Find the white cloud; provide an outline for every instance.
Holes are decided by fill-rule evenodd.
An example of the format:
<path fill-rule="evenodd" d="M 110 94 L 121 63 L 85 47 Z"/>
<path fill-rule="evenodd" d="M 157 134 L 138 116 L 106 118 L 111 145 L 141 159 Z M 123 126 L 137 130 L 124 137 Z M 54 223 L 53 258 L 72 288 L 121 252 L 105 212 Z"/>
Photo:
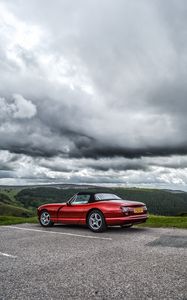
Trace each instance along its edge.
<path fill-rule="evenodd" d="M 5 3 L 0 3 L 0 18 L 1 34 L 2 32 L 4 38 L 4 42 L 7 42 L 7 50 L 11 52 L 12 51 L 13 52 L 14 51 L 16 46 L 19 46 L 24 48 L 27 50 L 31 49 L 32 50 L 37 46 L 39 42 L 42 35 L 42 31 L 39 26 L 28 24 L 17 17 L 7 8 Z"/>
<path fill-rule="evenodd" d="M 0 151 L 0 160 L 2 164 L 0 170 L 0 184 L 22 184 L 57 183 L 87 183 L 109 185 L 134 186 L 160 187 L 186 190 L 187 182 L 187 167 L 183 168 L 187 161 L 187 156 L 174 156 L 170 157 L 165 166 L 159 166 L 162 163 L 163 157 L 157 158 L 156 163 L 159 165 L 155 167 L 155 162 L 154 158 L 144 157 L 146 158 L 132 159 L 119 158 L 108 159 L 104 158 L 96 161 L 93 159 L 68 159 L 60 157 L 46 158 L 32 158 L 26 155 L 20 154 L 11 154 L 7 151 Z M 176 160 L 180 160 L 180 164 L 178 164 L 178 168 L 172 168 L 176 161 Z M 141 169 L 142 166 L 147 167 L 149 171 L 145 169 Z M 7 170 L 4 170 L 4 166 L 7 166 Z M 3 174 L 5 178 L 1 178 Z M 8 176 L 5 176 L 6 172 Z"/>
<path fill-rule="evenodd" d="M 11 118 L 22 119 L 29 119 L 35 116 L 37 112 L 37 108 L 36 108 L 35 104 L 32 103 L 32 101 L 25 99 L 22 95 L 16 94 L 15 93 L 12 97 L 12 101 L 9 100 L 9 101 L 4 98 L 0 98 L 0 115 L 1 119 L 7 119 Z"/>
<path fill-rule="evenodd" d="M 14 106 L 13 113 L 13 117 L 16 118 L 24 119 L 25 118 L 31 118 L 35 116 L 37 112 L 36 106 L 29 100 L 26 100 L 23 96 L 18 94 L 13 94 L 14 104 L 11 104 Z"/>

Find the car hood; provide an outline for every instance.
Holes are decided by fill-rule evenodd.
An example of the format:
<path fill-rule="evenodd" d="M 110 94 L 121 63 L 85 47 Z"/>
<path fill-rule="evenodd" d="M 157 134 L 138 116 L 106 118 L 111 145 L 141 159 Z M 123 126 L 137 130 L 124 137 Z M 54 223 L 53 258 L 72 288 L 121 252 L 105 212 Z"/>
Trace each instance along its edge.
<path fill-rule="evenodd" d="M 56 203 L 44 204 L 39 207 L 38 206 L 38 210 L 40 210 L 46 208 L 52 207 L 57 209 L 66 205 L 66 202 L 62 202 L 64 203 Z"/>

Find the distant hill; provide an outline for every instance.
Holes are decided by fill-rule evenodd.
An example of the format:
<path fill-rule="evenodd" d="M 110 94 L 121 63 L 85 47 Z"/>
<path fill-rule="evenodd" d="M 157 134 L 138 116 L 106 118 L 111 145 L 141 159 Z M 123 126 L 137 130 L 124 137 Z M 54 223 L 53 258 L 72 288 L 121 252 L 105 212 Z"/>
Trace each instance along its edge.
<path fill-rule="evenodd" d="M 124 188 L 117 188 L 115 189 L 114 189 L 119 195 L 126 199 L 139 201 L 144 202 L 147 206 L 150 213 L 157 215 L 173 216 L 178 215 L 183 215 L 187 214 L 187 193 L 185 192 L 176 192 L 174 193 L 168 190 L 169 191 L 157 189 L 146 189 L 132 188 L 134 189 L 128 188 L 130 189 Z"/>
<path fill-rule="evenodd" d="M 187 193 L 182 191 L 165 190 L 155 189 L 131 188 L 109 188 L 86 185 L 60 184 L 55 185 L 27 186 L 18 187 L 10 186 L 0 186 L 0 215 L 13 215 L 17 214 L 17 216 L 32 215 L 36 213 L 35 209 L 40 205 L 46 203 L 65 202 L 73 195 L 81 190 L 90 190 L 112 192 L 116 193 L 125 199 L 144 202 L 147 206 L 150 213 L 158 215 L 174 216 L 187 214 Z"/>
<path fill-rule="evenodd" d="M 25 208 L 20 205 L 20 203 L 10 199 L 6 194 L 0 193 L 0 216 L 6 216 L 23 217 L 30 217 L 34 215 L 34 212 Z"/>

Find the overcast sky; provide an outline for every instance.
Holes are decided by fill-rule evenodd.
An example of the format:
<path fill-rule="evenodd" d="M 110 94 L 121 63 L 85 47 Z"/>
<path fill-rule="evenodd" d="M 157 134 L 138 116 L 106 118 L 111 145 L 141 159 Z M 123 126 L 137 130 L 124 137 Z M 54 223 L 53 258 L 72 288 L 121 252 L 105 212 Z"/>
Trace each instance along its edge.
<path fill-rule="evenodd" d="M 181 0 L 67 0 L 11 0 L 0 0 L 0 184 L 83 183 L 120 184 L 138 186 L 149 186 L 186 189 L 187 179 L 187 0 Z"/>

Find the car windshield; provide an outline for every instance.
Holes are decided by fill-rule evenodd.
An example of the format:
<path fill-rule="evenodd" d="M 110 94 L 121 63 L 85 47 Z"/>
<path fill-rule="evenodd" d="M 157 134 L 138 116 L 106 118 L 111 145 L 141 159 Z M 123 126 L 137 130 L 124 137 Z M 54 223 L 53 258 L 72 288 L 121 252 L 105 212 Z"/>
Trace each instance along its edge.
<path fill-rule="evenodd" d="M 122 200 L 120 197 L 114 194 L 106 193 L 97 193 L 99 194 L 95 194 L 95 200 Z"/>

